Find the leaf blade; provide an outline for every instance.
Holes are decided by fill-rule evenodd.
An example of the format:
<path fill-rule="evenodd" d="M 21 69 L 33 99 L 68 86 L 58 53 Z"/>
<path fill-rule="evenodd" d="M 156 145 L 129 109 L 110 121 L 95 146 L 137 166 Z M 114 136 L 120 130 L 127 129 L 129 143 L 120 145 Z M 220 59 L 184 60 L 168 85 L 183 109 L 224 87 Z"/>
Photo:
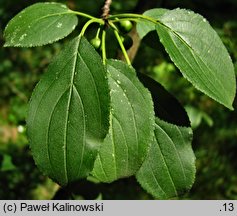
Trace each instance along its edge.
<path fill-rule="evenodd" d="M 141 186 L 155 197 L 161 199 L 167 199 L 175 197 L 185 192 L 190 189 L 194 181 L 195 177 L 195 157 L 191 147 L 192 133 L 191 128 L 187 128 L 174 125 L 165 122 L 156 118 L 155 137 L 149 152 L 148 156 L 143 164 L 141 168 L 136 175 L 136 177 Z"/>
<path fill-rule="evenodd" d="M 5 29 L 4 33 L 4 37 L 6 41 L 4 45 L 6 47 L 12 46 L 19 47 L 29 47 L 45 45 L 59 40 L 65 37 L 71 33 L 75 28 L 78 22 L 76 15 L 70 13 L 70 11 L 65 5 L 58 3 L 37 3 L 28 7 L 15 16 L 8 24 Z"/>
<path fill-rule="evenodd" d="M 76 38 L 68 44 L 68 45 L 50 65 L 47 72 L 37 86 L 33 93 L 30 103 L 27 121 L 28 129 L 28 136 L 35 161 L 38 166 L 43 172 L 62 185 L 87 176 L 91 170 L 99 148 L 100 144 L 107 133 L 109 122 L 108 118 L 109 114 L 109 94 L 108 85 L 103 64 L 99 56 L 86 39 L 82 38 Z"/>
<path fill-rule="evenodd" d="M 124 63 L 118 61 L 110 60 L 108 63 L 108 73 L 111 96 L 111 112 L 109 133 L 106 137 L 103 144 L 102 144 L 97 158 L 92 173 L 97 179 L 103 182 L 111 182 L 118 179 L 134 175 L 139 168 L 144 160 L 153 137 L 154 114 L 152 100 L 149 93 L 138 80 L 136 76 L 135 71 Z"/>
<path fill-rule="evenodd" d="M 188 79 L 195 87 L 213 99 L 230 109 L 233 109 L 232 104 L 235 94 L 236 86 L 234 68 L 228 53 L 222 42 L 217 34 L 202 16 L 182 9 L 178 9 L 169 11 L 160 18 L 161 23 L 156 26 L 156 29 L 161 41 L 172 60 L 180 70 L 184 77 Z M 199 36 L 197 38 L 197 32 Z"/>

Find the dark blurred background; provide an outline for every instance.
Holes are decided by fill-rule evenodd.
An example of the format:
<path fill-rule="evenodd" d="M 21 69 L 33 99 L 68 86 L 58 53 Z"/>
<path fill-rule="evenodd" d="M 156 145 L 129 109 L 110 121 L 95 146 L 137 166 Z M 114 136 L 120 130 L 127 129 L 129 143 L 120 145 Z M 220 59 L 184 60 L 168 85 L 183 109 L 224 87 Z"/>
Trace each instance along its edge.
<path fill-rule="evenodd" d="M 27 104 L 33 89 L 55 54 L 59 52 L 68 39 L 80 31 L 80 24 L 73 35 L 59 42 L 42 47 L 30 48 L 3 48 L 3 31 L 8 21 L 22 9 L 39 1 L 29 0 L 0 0 L 0 131 L 0 199 L 131 199 L 152 199 L 136 182 L 134 178 L 120 180 L 110 185 L 96 184 L 91 179 L 90 182 L 82 181 L 65 189 L 63 189 L 39 172 L 33 161 L 26 136 L 25 118 L 27 111 Z M 196 90 L 182 77 L 180 73 L 172 63 L 161 45 L 153 46 L 148 38 L 140 44 L 137 52 L 133 54 L 135 58 L 133 64 L 137 71 L 148 74 L 161 83 L 177 98 L 186 109 L 192 122 L 192 126 L 194 130 L 194 137 L 193 146 L 196 157 L 197 174 L 195 183 L 191 191 L 179 199 L 237 199 L 237 101 L 234 102 L 235 111 L 230 111 Z M 175 0 L 114 0 L 110 10 L 113 14 L 126 12 L 141 13 L 150 8 L 161 7 L 171 9 L 179 7 L 190 9 L 204 16 L 216 30 L 227 48 L 237 69 L 237 0 L 185 0 L 181 1 Z M 67 4 L 70 8 L 97 16 L 101 16 L 101 10 L 104 0 L 71 0 L 69 1 L 55 1 Z M 111 58 L 119 54 L 111 50 Z M 81 24 L 86 20 L 80 18 Z M 90 31 L 88 37 L 91 37 Z M 71 192 L 73 187 L 73 195 Z"/>

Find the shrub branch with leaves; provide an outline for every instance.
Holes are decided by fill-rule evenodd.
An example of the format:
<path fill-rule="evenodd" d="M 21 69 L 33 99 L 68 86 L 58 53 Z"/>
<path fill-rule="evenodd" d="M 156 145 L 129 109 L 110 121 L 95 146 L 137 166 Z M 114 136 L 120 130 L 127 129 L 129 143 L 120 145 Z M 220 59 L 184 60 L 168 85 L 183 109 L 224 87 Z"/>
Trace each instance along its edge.
<path fill-rule="evenodd" d="M 23 10 L 11 20 L 4 31 L 5 47 L 33 47 L 52 43 L 65 37 L 73 31 L 78 23 L 78 18 L 84 17 L 88 19 L 78 36 L 69 42 L 61 52 L 52 62 L 33 92 L 29 105 L 27 124 L 28 137 L 35 162 L 41 171 L 58 183 L 63 186 L 80 179 L 92 176 L 101 182 L 109 183 L 119 179 L 135 175 L 140 185 L 156 198 L 167 199 L 181 195 L 191 188 L 195 179 L 195 158 L 192 148 L 192 132 L 187 115 L 183 108 L 174 97 L 169 94 L 161 85 L 150 78 L 135 71 L 127 54 L 122 29 L 129 32 L 134 22 L 141 38 L 152 31 L 157 32 L 160 39 L 171 59 L 184 76 L 198 89 L 221 104 L 232 110 L 232 104 L 236 89 L 234 67 L 225 47 L 217 34 L 202 16 L 191 11 L 183 9 L 168 10 L 160 8 L 148 10 L 143 14 L 123 14 L 109 15 L 111 0 L 106 0 L 103 9 L 103 14 L 100 19 L 81 12 L 71 10 L 61 3 L 37 3 Z M 112 29 L 127 63 L 107 58 L 106 48 L 106 32 Z M 98 23 L 98 30 L 95 38 L 88 42 L 86 38 L 86 32 L 89 26 L 94 23 Z"/>

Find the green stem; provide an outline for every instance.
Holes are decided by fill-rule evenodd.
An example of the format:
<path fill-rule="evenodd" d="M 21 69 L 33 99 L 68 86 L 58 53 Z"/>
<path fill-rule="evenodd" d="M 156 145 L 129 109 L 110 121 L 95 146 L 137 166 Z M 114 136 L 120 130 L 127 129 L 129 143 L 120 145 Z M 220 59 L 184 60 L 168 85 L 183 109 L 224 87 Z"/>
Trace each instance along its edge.
<path fill-rule="evenodd" d="M 126 13 L 128 14 L 122 14 L 112 15 L 107 18 L 110 20 L 114 20 L 114 19 L 116 20 L 118 18 L 125 18 L 129 19 L 130 18 L 141 19 L 149 21 L 156 24 L 159 23 L 160 23 L 160 21 L 152 18 L 152 17 L 147 16 L 139 14 L 132 14 Z"/>
<path fill-rule="evenodd" d="M 96 35 L 96 38 L 99 38 L 100 30 L 101 32 L 101 28 L 102 27 L 98 28 Z"/>
<path fill-rule="evenodd" d="M 121 19 L 110 20 L 110 22 L 115 23 L 119 22 L 123 20 L 128 20 L 136 22 L 139 22 L 140 20 L 141 19 L 133 18 L 119 18 Z"/>
<path fill-rule="evenodd" d="M 106 53 L 106 40 L 105 42 L 106 36 L 106 32 L 107 31 L 103 30 L 102 37 L 102 56 L 104 66 L 106 63 L 106 58 L 107 60 Z"/>
<path fill-rule="evenodd" d="M 70 10 L 69 12 L 73 14 L 75 14 L 86 18 L 94 20 L 96 22 L 101 23 L 99 24 L 104 24 L 104 21 L 101 19 L 95 17 L 88 14 L 87 14 L 77 11 Z"/>
<path fill-rule="evenodd" d="M 114 33 L 121 48 L 123 54 L 128 65 L 131 65 L 131 62 L 129 58 L 125 48 L 122 41 L 117 29 L 117 28 L 114 24 L 110 22 L 109 24 L 110 24 L 113 29 L 114 27 Z"/>
<path fill-rule="evenodd" d="M 80 35 L 80 37 L 84 35 L 86 30 L 89 26 L 90 25 L 95 22 L 97 22 L 93 19 L 90 19 L 90 20 L 86 22 L 81 31 L 79 37 Z"/>

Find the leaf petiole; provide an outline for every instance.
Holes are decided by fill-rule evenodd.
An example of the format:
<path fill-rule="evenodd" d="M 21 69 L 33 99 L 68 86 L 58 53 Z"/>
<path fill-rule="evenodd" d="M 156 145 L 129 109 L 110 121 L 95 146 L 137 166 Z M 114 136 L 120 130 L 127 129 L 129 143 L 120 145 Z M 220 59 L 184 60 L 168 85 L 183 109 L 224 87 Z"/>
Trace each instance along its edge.
<path fill-rule="evenodd" d="M 114 30 L 115 37 L 116 37 L 119 44 L 121 48 L 123 54 L 128 65 L 131 65 L 131 62 L 129 58 L 125 48 L 121 39 L 120 35 L 119 35 L 117 27 L 111 22 L 109 22 L 109 23 Z"/>
<path fill-rule="evenodd" d="M 101 47 L 102 51 L 102 58 L 104 66 L 106 63 L 106 58 L 107 60 L 106 53 L 106 40 L 105 42 L 106 38 L 106 32 L 107 31 L 103 30 L 102 35 L 102 49 Z"/>
<path fill-rule="evenodd" d="M 120 18 L 120 19 L 123 18 L 129 20 L 135 21 L 136 22 L 140 20 L 138 19 L 141 19 L 149 21 L 156 24 L 159 23 L 160 23 L 160 21 L 152 18 L 152 17 L 147 16 L 139 14 L 135 14 L 125 13 L 126 14 L 122 14 L 112 15 L 108 17 L 109 20 L 113 20 L 113 22 L 117 22 L 117 19 Z"/>
<path fill-rule="evenodd" d="M 99 27 L 96 34 L 96 38 L 99 38 L 100 30 L 101 32 L 101 27 Z"/>
<path fill-rule="evenodd" d="M 110 22 L 112 23 L 116 23 L 121 21 L 126 20 L 132 21 L 137 23 L 138 22 L 141 20 L 137 18 L 121 18 L 119 19 L 111 19 Z"/>
<path fill-rule="evenodd" d="M 104 23 L 103 19 L 97 18 L 88 14 L 77 11 L 69 10 L 70 13 L 78 15 L 89 19 L 94 20 L 94 22 L 97 22 L 101 24 L 105 24 Z"/>
<path fill-rule="evenodd" d="M 97 22 L 98 23 L 95 19 L 90 19 L 90 20 L 86 22 L 81 31 L 79 36 L 81 37 L 82 36 L 86 33 L 85 32 L 89 26 L 90 25 L 93 23 Z M 104 25 L 104 20 L 103 23 Z"/>

